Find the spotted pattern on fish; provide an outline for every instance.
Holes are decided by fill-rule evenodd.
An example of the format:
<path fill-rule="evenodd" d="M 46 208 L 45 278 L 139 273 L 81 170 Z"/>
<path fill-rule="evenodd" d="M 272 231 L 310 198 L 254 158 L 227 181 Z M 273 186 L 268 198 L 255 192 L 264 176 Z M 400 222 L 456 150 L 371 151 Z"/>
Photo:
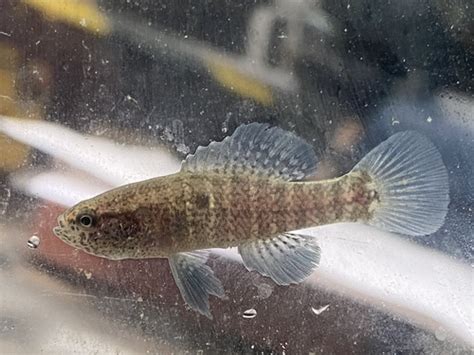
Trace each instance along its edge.
<path fill-rule="evenodd" d="M 91 254 L 111 259 L 167 257 L 171 271 L 184 300 L 195 310 L 210 317 L 209 295 L 224 297 L 224 291 L 221 283 L 206 263 L 207 256 L 201 249 L 237 247 L 246 268 L 272 278 L 279 285 L 298 283 L 307 278 L 319 264 L 321 251 L 314 237 L 287 232 L 310 227 L 341 222 L 362 222 L 388 231 L 413 235 L 424 235 L 435 232 L 443 223 L 449 202 L 449 187 L 447 173 L 439 153 L 427 139 L 413 132 L 398 133 L 380 144 L 358 163 L 350 173 L 334 179 L 316 182 L 302 181 L 315 171 L 317 160 L 309 144 L 290 133 L 268 125 L 250 124 L 239 127 L 232 136 L 199 149 L 185 160 L 179 173 L 123 186 L 82 202 L 64 212 L 59 218 L 54 233 L 64 241 Z"/>
<path fill-rule="evenodd" d="M 444 165 L 430 142 L 416 134 L 403 133 L 383 143 L 358 164 L 351 172 L 338 178 L 316 182 L 288 180 L 304 176 L 314 165 L 307 144 L 286 132 L 260 125 L 249 125 L 220 143 L 214 143 L 189 160 L 181 172 L 120 187 L 80 203 L 67 211 L 59 218 L 60 230 L 58 234 L 68 243 L 97 255 L 115 259 L 165 257 L 176 253 L 201 249 L 238 246 L 249 241 L 269 239 L 288 231 L 340 222 L 357 222 L 370 223 L 418 233 L 439 222 L 433 218 L 412 220 L 411 214 L 423 216 L 428 213 L 417 206 L 441 205 L 437 210 L 441 218 L 445 214 L 447 181 Z M 78 225 L 78 215 L 89 212 L 94 219 L 94 226 L 87 228 Z M 406 180 L 398 177 L 402 172 L 406 168 L 415 189 L 411 192 L 399 184 Z M 392 144 L 403 144 L 398 151 L 405 151 L 404 155 L 397 155 L 397 163 L 392 165 L 384 155 L 399 154 Z M 433 169 L 426 173 L 416 164 L 429 164 Z M 286 150 L 284 143 L 296 144 L 299 148 Z M 410 226 L 397 221 L 404 219 L 412 221 Z M 419 185 L 425 195 L 416 193 Z M 416 209 L 404 208 L 410 202 Z M 292 165 L 289 171 L 281 162 Z M 270 151 L 257 150 L 264 147 Z"/>
<path fill-rule="evenodd" d="M 73 238 L 66 237 L 65 241 L 87 251 L 86 246 L 96 254 L 119 259 L 127 256 L 135 258 L 161 257 L 184 251 L 208 248 L 236 246 L 250 240 L 271 238 L 285 231 L 338 222 L 365 220 L 370 218 L 369 207 L 377 198 L 376 192 L 368 188 L 370 181 L 369 175 L 355 174 L 347 175 L 337 179 L 321 182 L 288 182 L 276 179 L 269 179 L 247 174 L 236 175 L 179 173 L 172 176 L 154 179 L 125 186 L 84 202 L 73 210 L 65 214 L 69 230 L 65 235 L 78 235 Z M 76 234 L 77 211 L 91 211 L 97 218 L 94 228 Z"/>

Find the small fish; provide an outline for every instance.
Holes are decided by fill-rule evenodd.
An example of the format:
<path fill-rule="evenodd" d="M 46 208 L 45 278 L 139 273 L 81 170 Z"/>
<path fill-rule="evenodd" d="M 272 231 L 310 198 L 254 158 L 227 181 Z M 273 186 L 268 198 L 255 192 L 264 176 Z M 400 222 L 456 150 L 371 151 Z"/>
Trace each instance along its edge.
<path fill-rule="evenodd" d="M 207 248 L 237 247 L 246 268 L 271 278 L 279 285 L 299 283 L 309 276 L 320 262 L 320 249 L 314 238 L 290 232 L 300 229 L 339 222 L 356 222 L 368 224 L 388 231 L 410 235 L 426 235 L 437 231 L 443 223 L 449 202 L 448 175 L 439 153 L 431 142 L 421 135 L 412 131 L 397 133 L 372 150 L 348 173 L 340 177 L 323 181 L 303 181 L 314 173 L 318 162 L 310 145 L 290 132 L 263 124 L 254 123 L 238 127 L 232 136 L 198 149 L 184 161 L 180 173 L 122 186 L 80 203 L 60 214 L 54 233 L 65 242 L 88 253 L 110 259 L 168 258 L 173 276 L 185 302 L 192 308 L 210 318 L 209 295 L 224 297 L 224 291 L 221 283 L 207 264 Z"/>

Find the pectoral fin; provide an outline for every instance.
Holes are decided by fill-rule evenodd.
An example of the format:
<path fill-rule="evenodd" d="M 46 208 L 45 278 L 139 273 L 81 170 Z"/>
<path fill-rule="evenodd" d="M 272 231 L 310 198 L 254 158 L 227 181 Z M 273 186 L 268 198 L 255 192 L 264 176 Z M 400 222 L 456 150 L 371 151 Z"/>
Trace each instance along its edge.
<path fill-rule="evenodd" d="M 221 298 L 224 296 L 224 291 L 220 280 L 216 278 L 211 268 L 205 264 L 207 260 L 208 254 L 204 252 L 190 252 L 186 253 L 178 253 L 169 258 L 169 262 L 172 274 L 177 285 L 184 300 L 191 308 L 212 319 L 209 308 L 209 295 L 211 294 Z"/>
<path fill-rule="evenodd" d="M 251 271 L 255 270 L 261 274 L 270 277 L 279 285 L 288 285 L 292 283 L 299 283 L 309 276 L 318 265 L 320 260 L 320 249 L 313 237 L 288 233 L 271 239 L 261 240 L 239 246 L 239 252 L 247 269 Z"/>

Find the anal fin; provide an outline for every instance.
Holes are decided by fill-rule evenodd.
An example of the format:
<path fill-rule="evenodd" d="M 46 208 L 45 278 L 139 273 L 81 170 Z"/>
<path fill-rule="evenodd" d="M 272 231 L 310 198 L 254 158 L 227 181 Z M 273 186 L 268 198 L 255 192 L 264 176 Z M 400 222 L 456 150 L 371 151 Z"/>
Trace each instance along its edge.
<path fill-rule="evenodd" d="M 209 307 L 209 295 L 213 295 L 222 298 L 224 294 L 223 286 L 210 267 L 205 264 L 209 255 L 205 252 L 188 252 L 186 253 L 178 253 L 169 258 L 169 262 L 172 274 L 177 285 L 184 300 L 191 308 L 212 319 Z"/>
<path fill-rule="evenodd" d="M 240 254 L 247 269 L 251 271 L 255 270 L 261 274 L 270 277 L 279 285 L 288 285 L 294 283 L 300 283 L 309 276 L 319 264 L 320 258 L 320 249 L 315 240 L 314 237 L 288 233 L 270 239 L 260 240 L 242 245 L 238 249 Z"/>

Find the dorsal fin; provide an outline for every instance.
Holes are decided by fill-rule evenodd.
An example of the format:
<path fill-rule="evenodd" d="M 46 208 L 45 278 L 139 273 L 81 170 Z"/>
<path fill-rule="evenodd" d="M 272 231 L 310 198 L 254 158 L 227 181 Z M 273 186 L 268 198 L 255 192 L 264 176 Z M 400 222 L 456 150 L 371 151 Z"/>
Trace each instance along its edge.
<path fill-rule="evenodd" d="M 276 127 L 271 127 L 266 124 L 253 123 L 239 126 L 232 136 L 226 138 L 221 142 L 212 142 L 208 147 L 199 147 L 194 154 L 187 157 L 182 166 L 182 171 L 202 171 L 235 172 L 244 171 L 260 175 L 279 178 L 286 180 L 300 180 L 312 174 L 316 168 L 317 160 L 312 147 L 306 142 L 292 133 Z"/>

